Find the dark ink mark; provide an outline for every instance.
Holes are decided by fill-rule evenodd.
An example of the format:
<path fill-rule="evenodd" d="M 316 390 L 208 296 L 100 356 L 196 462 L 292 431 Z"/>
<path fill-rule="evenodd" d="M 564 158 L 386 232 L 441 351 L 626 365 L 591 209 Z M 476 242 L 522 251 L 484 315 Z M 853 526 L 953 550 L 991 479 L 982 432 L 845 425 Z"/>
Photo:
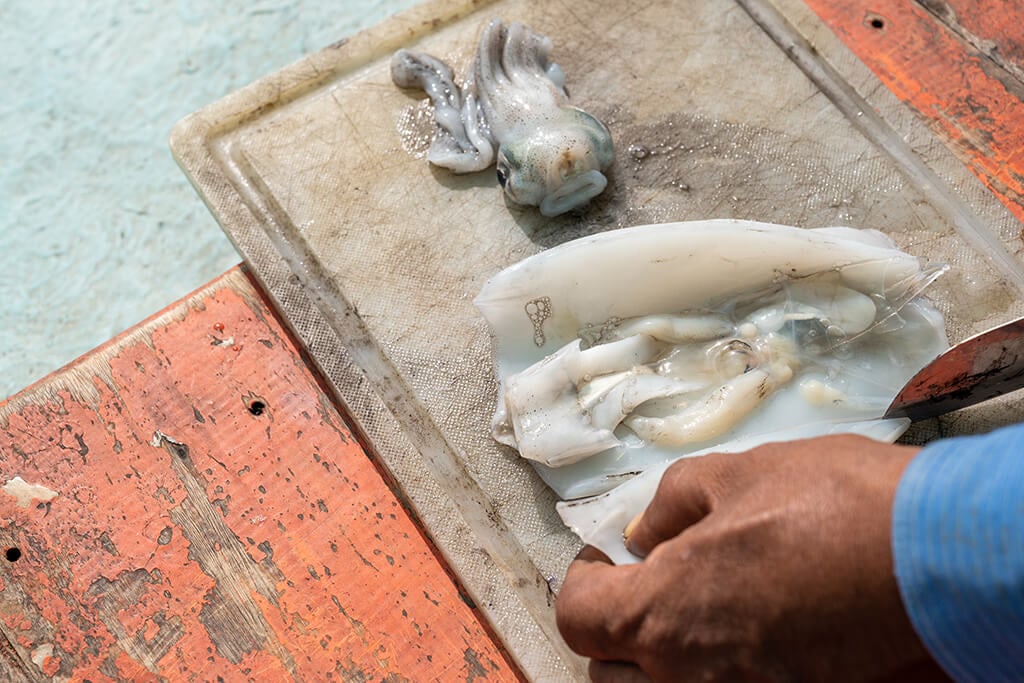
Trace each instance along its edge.
<path fill-rule="evenodd" d="M 79 453 L 83 460 L 84 463 L 85 457 L 89 452 L 89 447 L 85 443 L 82 434 L 75 434 L 74 437 L 79 445 Z"/>
<path fill-rule="evenodd" d="M 5 558 L 10 562 L 16 562 L 22 557 L 22 553 L 20 549 L 16 547 L 12 547 L 5 550 Z"/>

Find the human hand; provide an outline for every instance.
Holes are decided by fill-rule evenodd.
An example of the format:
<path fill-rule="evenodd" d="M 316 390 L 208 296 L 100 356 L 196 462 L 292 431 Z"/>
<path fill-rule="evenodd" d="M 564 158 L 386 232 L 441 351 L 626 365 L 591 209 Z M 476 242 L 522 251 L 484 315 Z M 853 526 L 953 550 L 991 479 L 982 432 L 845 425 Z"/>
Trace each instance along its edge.
<path fill-rule="evenodd" d="M 637 565 L 613 566 L 598 550 L 587 547 L 571 565 L 556 603 L 558 625 L 568 645 L 591 660 L 590 674 L 594 681 L 805 681 L 948 680 L 923 648 L 904 610 L 894 575 L 890 541 L 893 497 L 902 472 L 918 449 L 846 435 L 762 446 L 742 454 L 716 455 L 681 460 L 667 470 L 649 507 L 629 529 L 628 546 L 645 560 Z"/>

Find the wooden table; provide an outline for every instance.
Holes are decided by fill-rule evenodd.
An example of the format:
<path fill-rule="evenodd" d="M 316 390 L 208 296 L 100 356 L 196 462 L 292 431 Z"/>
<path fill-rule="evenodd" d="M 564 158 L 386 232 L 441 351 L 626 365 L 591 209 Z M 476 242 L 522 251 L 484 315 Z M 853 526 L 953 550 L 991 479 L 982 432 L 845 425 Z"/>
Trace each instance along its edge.
<path fill-rule="evenodd" d="M 0 440 L 3 467 L 37 489 L 23 499 L 2 495 L 0 627 L 0 661 L 16 681 L 68 676 L 76 680 L 290 680 L 515 680 L 519 676 L 388 480 L 362 448 L 300 349 L 241 266 L 5 404 Z"/>
<path fill-rule="evenodd" d="M 373 460 L 318 376 L 315 366 L 241 265 L 198 291 L 0 405 L 0 467 L 5 495 L 0 495 L 0 680 L 307 680 L 518 680 L 522 677 L 383 471 Z M 1024 221 L 1024 20 L 1003 0 L 876 0 L 805 0 L 902 101 L 915 110 L 1016 216 Z"/>

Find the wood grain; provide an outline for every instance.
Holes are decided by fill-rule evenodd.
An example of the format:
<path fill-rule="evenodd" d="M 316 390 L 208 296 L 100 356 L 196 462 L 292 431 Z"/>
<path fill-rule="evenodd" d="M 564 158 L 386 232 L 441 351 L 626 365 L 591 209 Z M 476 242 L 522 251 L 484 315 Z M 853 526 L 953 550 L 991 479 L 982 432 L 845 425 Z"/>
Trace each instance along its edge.
<path fill-rule="evenodd" d="M 1024 30 L 1019 10 L 1000 0 L 919 0 L 915 2 L 856 0 L 806 0 L 807 4 L 828 24 L 840 39 L 902 100 L 912 107 L 988 188 L 1020 219 L 1024 221 L 1024 80 Z"/>
<path fill-rule="evenodd" d="M 37 498 L 22 508 L 16 496 L 0 494 L 0 666 L 9 680 L 223 680 L 227 681 L 518 680 L 519 675 L 395 493 L 351 433 L 290 336 L 239 268 L 187 301 L 0 406 L 0 475 L 57 492 L 48 503 Z"/>
<path fill-rule="evenodd" d="M 966 42 L 1003 68 L 1013 73 L 1018 80 L 1024 80 L 1024 23 L 1012 20 L 1008 15 L 1009 4 L 1001 0 L 916 0 L 920 5 Z"/>

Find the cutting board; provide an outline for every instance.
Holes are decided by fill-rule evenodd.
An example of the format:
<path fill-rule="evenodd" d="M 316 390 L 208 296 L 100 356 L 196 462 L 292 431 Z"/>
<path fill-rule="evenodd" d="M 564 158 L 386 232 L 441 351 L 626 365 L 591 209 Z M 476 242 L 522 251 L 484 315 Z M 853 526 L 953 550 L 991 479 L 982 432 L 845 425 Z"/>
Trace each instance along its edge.
<path fill-rule="evenodd" d="M 440 0 L 413 9 L 254 83 L 180 122 L 172 134 L 172 152 L 327 377 L 365 442 L 390 473 L 465 586 L 524 670 L 535 680 L 563 680 L 586 670 L 556 634 L 552 606 L 560 579 L 579 545 L 554 514 L 555 497 L 514 453 L 491 440 L 488 427 L 496 398 L 488 330 L 470 302 L 488 277 L 519 259 L 578 236 L 644 223 L 730 217 L 811 227 L 846 225 L 882 230 L 906 251 L 952 268 L 929 292 L 946 318 L 951 342 L 1021 314 L 1024 268 L 1005 246 L 1022 228 L 797 0 L 690 0 L 538 2 Z M 400 46 L 426 51 L 449 61 L 460 75 L 469 67 L 480 31 L 492 16 L 525 23 L 553 39 L 552 59 L 563 67 L 573 103 L 604 120 L 613 134 L 617 152 L 608 190 L 583 210 L 553 219 L 505 202 L 492 170 L 461 177 L 430 167 L 424 158 L 435 126 L 424 96 L 392 85 L 387 60 Z M 917 440 L 1007 421 L 1007 406 L 999 404 L 917 428 Z"/>

